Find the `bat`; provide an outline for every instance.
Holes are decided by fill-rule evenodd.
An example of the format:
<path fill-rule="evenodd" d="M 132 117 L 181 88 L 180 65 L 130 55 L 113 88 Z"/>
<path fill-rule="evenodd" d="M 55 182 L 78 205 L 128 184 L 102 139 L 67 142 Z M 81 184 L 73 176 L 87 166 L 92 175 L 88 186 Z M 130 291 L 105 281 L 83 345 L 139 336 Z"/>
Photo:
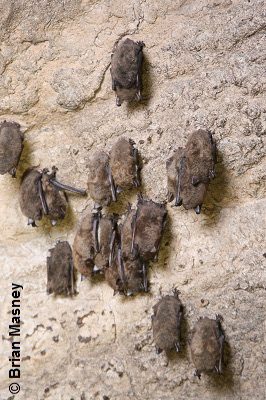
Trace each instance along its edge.
<path fill-rule="evenodd" d="M 141 100 L 141 94 L 142 84 L 141 73 L 143 58 L 143 47 L 145 46 L 143 42 L 135 42 L 132 40 L 127 38 L 122 42 L 118 43 L 115 47 L 111 59 L 111 65 L 112 87 L 116 94 L 116 105 L 120 107 L 123 101 Z"/>

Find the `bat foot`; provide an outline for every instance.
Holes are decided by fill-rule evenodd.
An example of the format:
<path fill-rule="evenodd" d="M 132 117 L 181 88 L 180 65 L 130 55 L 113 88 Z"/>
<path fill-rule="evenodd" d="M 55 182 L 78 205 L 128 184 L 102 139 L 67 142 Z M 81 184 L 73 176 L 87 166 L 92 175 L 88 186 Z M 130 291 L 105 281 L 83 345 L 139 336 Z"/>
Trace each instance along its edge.
<path fill-rule="evenodd" d="M 176 342 L 175 344 L 175 348 L 177 353 L 180 352 L 180 344 Z"/>
<path fill-rule="evenodd" d="M 139 187 L 140 185 L 140 180 L 139 182 L 138 178 L 134 178 L 133 180 L 133 184 L 135 187 Z"/>
<path fill-rule="evenodd" d="M 123 192 L 123 189 L 117 186 L 116 189 L 116 193 L 118 194 Z"/>
<path fill-rule="evenodd" d="M 182 198 L 178 197 L 176 197 L 175 202 L 175 204 L 174 205 L 178 207 L 182 205 L 183 201 Z"/>
<path fill-rule="evenodd" d="M 94 207 L 93 208 L 92 213 L 97 213 L 101 211 L 102 210 L 102 206 L 100 204 L 96 203 L 94 203 Z"/>
<path fill-rule="evenodd" d="M 14 178 L 16 177 L 16 168 L 14 168 L 16 167 L 12 168 L 9 172 L 13 179 Z"/>
<path fill-rule="evenodd" d="M 116 100 L 116 104 L 119 108 L 120 107 L 122 103 L 119 97 L 117 95 Z"/>
<path fill-rule="evenodd" d="M 201 379 L 201 372 L 200 374 L 199 370 L 196 369 L 194 373 L 194 376 L 199 377 L 197 378 Z"/>
<path fill-rule="evenodd" d="M 194 209 L 196 213 L 196 214 L 200 214 L 201 212 L 201 205 L 197 205 Z"/>
<path fill-rule="evenodd" d="M 218 314 L 216 314 L 216 321 L 220 323 L 224 320 L 223 319 L 222 315 Z"/>
<path fill-rule="evenodd" d="M 34 220 L 30 218 L 29 217 L 27 225 L 31 225 L 33 227 L 37 227 L 36 222 L 35 224 L 35 220 Z"/>
<path fill-rule="evenodd" d="M 217 374 L 221 374 L 222 372 L 219 366 L 216 365 L 214 368 L 214 370 Z"/>
<path fill-rule="evenodd" d="M 159 355 L 163 350 L 160 348 L 156 346 L 155 348 L 156 352 L 156 354 L 158 354 Z"/>
<path fill-rule="evenodd" d="M 142 95 L 141 97 L 140 89 L 136 94 L 136 99 L 137 101 L 141 101 L 142 99 Z"/>
<path fill-rule="evenodd" d="M 182 293 L 175 287 L 173 287 L 172 291 L 174 296 L 178 298 L 180 293 Z"/>
<path fill-rule="evenodd" d="M 210 170 L 209 173 L 209 179 L 214 179 L 216 175 L 216 174 L 214 170 Z"/>

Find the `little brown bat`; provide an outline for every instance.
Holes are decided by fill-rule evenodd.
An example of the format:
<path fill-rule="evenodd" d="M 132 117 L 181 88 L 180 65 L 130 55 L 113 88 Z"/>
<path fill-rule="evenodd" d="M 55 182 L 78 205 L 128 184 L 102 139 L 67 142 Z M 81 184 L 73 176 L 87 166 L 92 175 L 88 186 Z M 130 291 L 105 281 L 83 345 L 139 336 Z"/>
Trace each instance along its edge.
<path fill-rule="evenodd" d="M 24 136 L 20 129 L 20 125 L 17 123 L 4 121 L 0 123 L 0 174 L 4 174 L 8 172 L 15 178 L 16 173 L 16 169 L 20 159 L 23 148 L 23 144 Z"/>
<path fill-rule="evenodd" d="M 165 296 L 153 307 L 154 313 L 152 317 L 152 322 L 153 334 L 156 347 L 156 352 L 159 354 L 162 350 L 168 351 L 175 348 L 177 352 L 180 351 L 180 338 L 181 324 L 183 312 L 183 307 L 180 301 L 178 296 L 179 292 L 175 290 L 173 295 L 169 295 Z"/>
<path fill-rule="evenodd" d="M 142 196 L 139 196 L 137 206 L 137 210 L 132 222 L 133 229 L 132 238 L 132 244 L 131 249 L 132 253 L 138 255 L 143 262 L 152 261 L 157 261 L 159 249 L 163 231 L 166 221 L 167 212 L 165 204 L 156 203 L 151 200 L 144 200 Z"/>
<path fill-rule="evenodd" d="M 114 215 L 110 216 L 102 216 L 101 211 L 95 211 L 95 212 L 86 215 L 82 218 L 75 236 L 73 247 L 74 263 L 75 267 L 81 274 L 83 276 L 91 277 L 96 272 L 103 272 L 109 265 L 111 263 L 114 256 L 114 249 L 116 241 L 116 218 Z"/>
<path fill-rule="evenodd" d="M 49 170 L 45 168 L 41 171 L 39 171 L 34 167 L 26 170 L 22 176 L 20 188 L 20 196 L 19 200 L 22 213 L 28 218 L 28 225 L 36 226 L 35 221 L 42 219 L 43 215 L 46 215 L 51 221 L 52 225 L 56 225 L 57 221 L 64 218 L 67 210 L 67 199 L 64 191 L 67 191 L 83 195 L 87 192 L 81 189 L 77 189 L 57 181 L 56 176 L 57 167 L 52 167 L 52 173 L 49 174 Z"/>
<path fill-rule="evenodd" d="M 93 156 L 89 158 L 88 163 L 89 172 L 88 177 L 88 190 L 90 195 L 95 203 L 95 208 L 101 206 L 105 206 L 110 204 L 112 200 L 116 202 L 116 193 L 112 175 L 111 170 L 109 164 L 109 157 L 106 153 L 102 151 L 97 151 Z"/>
<path fill-rule="evenodd" d="M 117 106 L 121 106 L 122 102 L 124 101 L 141 100 L 141 91 L 142 87 L 141 76 L 142 63 L 143 59 L 143 54 L 142 50 L 144 46 L 144 42 L 135 42 L 127 38 L 121 43 L 117 44 L 111 57 L 111 66 L 112 88 L 116 93 L 116 102 Z"/>
<path fill-rule="evenodd" d="M 117 241 L 112 262 L 110 262 L 109 266 L 105 271 L 105 277 L 110 286 L 114 289 L 114 294 L 118 293 L 122 294 L 129 295 L 148 290 L 147 275 L 146 266 L 139 258 L 132 254 L 131 250 L 132 242 L 132 232 L 133 234 L 132 225 L 133 217 L 135 216 L 136 210 L 132 210 L 130 206 L 123 222 L 119 224 L 117 235 Z"/>
<path fill-rule="evenodd" d="M 123 294 L 127 296 L 132 295 L 139 292 L 147 291 L 147 275 L 146 270 L 142 270 L 145 268 L 139 258 L 133 259 L 123 259 L 121 255 L 121 250 L 119 247 L 116 252 L 112 262 L 109 267 L 105 269 L 105 278 L 108 283 L 114 290 L 114 295 L 117 293 Z"/>
<path fill-rule="evenodd" d="M 117 193 L 131 188 L 140 186 L 139 165 L 138 154 L 138 150 L 134 146 L 135 143 L 130 139 L 120 138 L 113 146 L 110 153 L 110 166 L 112 175 Z"/>
<path fill-rule="evenodd" d="M 140 195 L 136 210 L 129 208 L 126 216 L 123 222 L 119 225 L 120 239 L 116 257 L 112 266 L 112 270 L 106 272 L 106 278 L 109 282 L 110 286 L 114 288 L 115 292 L 123 293 L 128 295 L 143 291 L 148 292 L 147 269 L 147 263 L 156 259 L 158 252 L 163 229 L 165 223 L 166 213 L 165 205 L 156 203 L 150 200 L 144 200 Z"/>
<path fill-rule="evenodd" d="M 76 279 L 75 272 L 73 266 L 72 251 L 70 246 L 67 241 L 61 242 L 59 241 L 54 248 L 50 249 L 50 254 L 47 258 L 47 293 L 49 294 L 53 293 L 56 295 L 71 295 L 75 294 L 75 287 Z"/>
<path fill-rule="evenodd" d="M 196 368 L 195 375 L 200 378 L 202 372 L 208 372 L 215 371 L 218 373 L 222 373 L 222 366 L 224 342 L 225 338 L 221 325 L 222 317 L 219 315 L 217 315 L 216 319 L 210 319 L 206 317 L 199 319 L 191 333 L 190 346 L 190 351 L 192 360 Z"/>
<path fill-rule="evenodd" d="M 172 201 L 175 197 L 175 206 L 183 205 L 185 209 L 194 209 L 198 215 L 199 214 L 205 197 L 210 180 L 215 177 L 216 149 L 216 145 L 211 133 L 206 130 L 200 129 L 191 135 L 184 149 L 179 147 L 174 153 L 172 157 L 168 159 L 166 164 L 168 179 L 168 201 Z"/>

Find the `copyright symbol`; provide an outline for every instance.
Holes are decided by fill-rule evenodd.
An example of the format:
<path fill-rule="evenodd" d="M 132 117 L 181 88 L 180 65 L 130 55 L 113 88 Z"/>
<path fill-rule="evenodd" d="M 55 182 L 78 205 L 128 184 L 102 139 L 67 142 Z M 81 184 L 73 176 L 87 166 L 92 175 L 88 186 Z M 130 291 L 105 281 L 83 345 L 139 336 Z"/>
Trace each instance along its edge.
<path fill-rule="evenodd" d="M 17 383 L 13 383 L 9 385 L 9 390 L 11 394 L 15 394 L 19 393 L 20 389 L 20 385 Z"/>

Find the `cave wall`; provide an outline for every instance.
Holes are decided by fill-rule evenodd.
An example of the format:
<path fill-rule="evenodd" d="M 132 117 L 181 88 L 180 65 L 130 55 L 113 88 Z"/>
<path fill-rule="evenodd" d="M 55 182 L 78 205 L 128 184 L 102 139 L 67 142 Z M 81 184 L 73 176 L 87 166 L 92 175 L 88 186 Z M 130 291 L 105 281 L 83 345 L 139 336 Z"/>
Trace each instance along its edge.
<path fill-rule="evenodd" d="M 1 309 L 0 400 L 9 400 L 8 386 L 11 382 L 8 375 L 11 344 L 7 339 L 10 320 L 12 282 L 23 284 L 21 310 L 22 348 L 21 391 L 13 399 L 111 400 L 134 399 L 153 400 L 195 399 L 199 400 L 264 399 L 263 356 L 265 285 L 265 260 L 263 243 L 265 231 L 265 145 L 263 141 L 266 127 L 265 80 L 265 2 L 260 0 L 160 0 L 153 2 L 138 0 L 91 0 L 0 0 L 0 120 L 14 120 L 20 123 L 25 134 L 25 146 L 16 179 L 0 175 L 0 221 Z M 167 199 L 165 161 L 176 147 L 184 145 L 190 133 L 197 128 L 208 128 L 213 132 L 218 148 L 217 176 L 211 184 L 201 215 L 168 205 L 168 223 L 158 262 L 150 268 L 150 294 L 133 298 L 116 297 L 104 281 L 94 285 L 88 280 L 78 282 L 78 295 L 72 298 L 57 298 L 46 295 L 46 259 L 48 251 L 58 239 L 72 242 L 80 215 L 93 207 L 92 199 L 70 196 L 70 210 L 65 221 L 53 228 L 45 220 L 35 229 L 29 227 L 19 208 L 18 197 L 19 179 L 29 165 L 58 166 L 60 179 L 79 187 L 86 187 L 88 155 L 97 149 L 109 149 L 121 134 L 135 140 L 143 161 L 142 178 L 144 195 L 158 201 Z M 144 100 L 138 105 L 123 105 L 118 109 L 111 87 L 110 57 L 114 43 L 125 37 L 144 41 Z M 200 315 L 213 317 L 218 313 L 222 314 L 226 339 L 224 376 L 202 376 L 201 381 L 193 376 L 193 367 L 189 360 L 187 342 L 188 332 Z M 162 294 L 169 294 L 173 287 L 178 287 L 186 311 L 182 336 L 183 349 L 179 355 L 156 355 L 151 330 L 152 307 Z M 123 195 L 112 211 L 125 211 L 127 203 L 136 201 L 136 192 Z"/>

